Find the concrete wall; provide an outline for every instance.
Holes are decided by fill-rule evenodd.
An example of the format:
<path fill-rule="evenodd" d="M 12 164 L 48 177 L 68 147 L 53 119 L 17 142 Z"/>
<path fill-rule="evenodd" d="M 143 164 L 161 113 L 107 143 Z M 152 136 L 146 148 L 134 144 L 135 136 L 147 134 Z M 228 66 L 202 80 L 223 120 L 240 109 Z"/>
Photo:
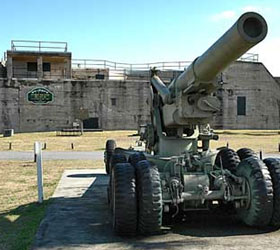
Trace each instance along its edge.
<path fill-rule="evenodd" d="M 14 128 L 17 132 L 54 130 L 67 127 L 72 127 L 73 121 L 77 119 L 98 118 L 99 122 L 99 127 L 105 130 L 120 129 L 137 129 L 138 125 L 143 124 L 149 121 L 149 108 L 146 102 L 149 92 L 149 84 L 147 81 L 135 80 L 119 81 L 99 80 L 66 80 L 62 81 L 40 80 L 14 80 L 0 79 L 0 133 L 6 128 Z M 222 101 L 223 109 L 214 119 L 213 126 L 217 128 L 230 129 L 280 129 L 280 86 L 267 70 L 262 63 L 235 62 L 223 74 L 224 83 L 222 88 L 218 93 Z M 47 104 L 34 104 L 27 101 L 27 93 L 39 85 L 48 89 L 54 94 L 54 102 Z M 237 116 L 237 96 L 246 96 L 246 116 Z"/>
<path fill-rule="evenodd" d="M 148 80 L 149 82 L 150 75 L 150 71 L 143 70 L 141 71 L 127 71 L 126 74 L 127 75 L 126 79 L 129 80 L 140 80 L 138 79 L 144 80 Z M 171 81 L 181 74 L 184 71 L 174 70 L 163 70 L 165 71 L 160 71 L 159 70 L 158 75 L 162 80 L 163 81 L 167 83 Z"/>
<path fill-rule="evenodd" d="M 109 69 L 96 69 L 84 68 L 78 69 L 80 68 L 74 68 L 76 69 L 72 69 L 72 79 L 79 80 L 93 80 L 97 79 L 97 75 L 104 75 L 104 80 L 108 80 L 109 76 Z"/>
<path fill-rule="evenodd" d="M 222 100 L 222 111 L 215 118 L 213 124 L 214 127 L 228 129 L 280 129 L 280 88 L 279 84 L 268 71 L 262 63 L 235 62 L 235 63 L 228 67 L 223 73 L 223 80 L 224 82 L 222 90 L 220 92 L 220 96 Z M 237 115 L 237 96 L 246 96 L 246 116 L 241 116 Z"/>
<path fill-rule="evenodd" d="M 13 128 L 17 131 L 23 132 L 32 131 L 43 131 L 54 130 L 67 127 L 72 127 L 72 124 L 75 119 L 98 118 L 100 128 L 108 130 L 115 129 L 135 129 L 141 124 L 145 123 L 149 118 L 149 110 L 146 103 L 147 95 L 148 83 L 144 82 L 126 81 L 127 82 L 113 81 L 63 81 L 59 82 L 27 80 L 14 80 L 10 81 L 6 80 L 0 80 L 0 133 L 5 128 Z M 54 102 L 47 104 L 34 104 L 27 101 L 27 93 L 36 87 L 42 86 L 54 93 Z M 115 105 L 113 105 L 112 98 L 114 98 Z"/>
<path fill-rule="evenodd" d="M 39 75 L 38 71 L 28 71 L 27 68 L 27 62 L 19 61 L 15 61 L 14 59 L 13 64 L 13 77 L 20 78 L 37 78 L 40 76 Z M 47 72 L 42 72 L 42 78 L 49 79 L 65 78 L 65 76 L 64 63 L 59 63 L 51 62 L 51 71 Z"/>
<path fill-rule="evenodd" d="M 8 85 L 6 80 L 1 80 L 0 78 L 0 132 L 3 132 L 4 127 L 5 128 L 13 128 L 17 131 L 20 131 L 20 125 L 19 94 L 19 86 L 17 86 L 13 83 Z"/>
<path fill-rule="evenodd" d="M 63 52 L 42 52 L 20 51 L 7 51 L 7 76 L 9 79 L 14 78 L 23 78 L 56 79 L 71 79 L 71 53 Z M 28 62 L 37 62 L 37 71 L 28 71 L 27 66 Z M 51 71 L 43 71 L 43 63 L 50 63 Z"/>

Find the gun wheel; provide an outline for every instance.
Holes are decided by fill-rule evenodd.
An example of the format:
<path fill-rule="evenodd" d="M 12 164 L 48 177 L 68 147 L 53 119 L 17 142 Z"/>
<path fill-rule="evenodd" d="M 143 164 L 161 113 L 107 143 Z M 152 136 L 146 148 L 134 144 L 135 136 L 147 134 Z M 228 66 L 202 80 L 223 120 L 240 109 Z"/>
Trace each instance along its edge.
<path fill-rule="evenodd" d="M 129 156 L 128 162 L 132 164 L 135 168 L 136 166 L 139 161 L 146 160 L 146 159 L 145 155 L 141 152 L 137 152 L 132 154 Z"/>
<path fill-rule="evenodd" d="M 106 143 L 104 156 L 105 168 L 107 174 L 111 173 L 110 172 L 110 161 L 116 147 L 116 142 L 113 140 L 107 140 Z"/>
<path fill-rule="evenodd" d="M 108 202 L 111 210 L 113 210 L 113 195 L 112 197 L 113 183 L 114 179 L 113 178 L 113 174 L 112 169 L 117 165 L 115 164 L 122 163 L 126 163 L 127 161 L 125 155 L 121 154 L 113 154 L 110 160 L 110 175 L 109 184 L 107 190 L 107 192 Z"/>
<path fill-rule="evenodd" d="M 116 233 L 120 235 L 128 236 L 132 236 L 136 234 L 137 226 L 137 206 L 136 187 L 135 168 L 129 163 L 118 163 L 113 169 L 113 193 L 113 227 Z"/>
<path fill-rule="evenodd" d="M 237 154 L 234 150 L 227 148 L 222 148 L 224 149 L 220 150 L 216 157 L 215 164 L 221 168 L 221 164 L 224 169 L 227 169 L 233 172 L 235 172 L 236 169 L 240 162 L 240 160 Z"/>
<path fill-rule="evenodd" d="M 147 160 L 143 160 L 138 162 L 136 169 L 137 184 L 138 200 L 138 212 L 139 210 L 138 219 L 138 229 L 141 234 L 151 234 L 159 232 L 162 224 L 162 197 L 160 177 L 158 169 L 150 164 Z"/>
<path fill-rule="evenodd" d="M 246 158 L 254 156 L 257 157 L 257 155 L 252 149 L 248 148 L 242 148 L 240 149 L 236 152 L 238 155 L 240 159 L 241 160 L 246 159 Z"/>
<path fill-rule="evenodd" d="M 270 223 L 270 225 L 278 227 L 280 226 L 280 160 L 275 158 L 268 158 L 264 160 L 264 162 L 268 169 L 272 180 L 273 190 L 273 212 L 272 217 Z"/>
<path fill-rule="evenodd" d="M 247 195 L 247 199 L 241 201 L 241 208 L 237 209 L 237 214 L 240 219 L 246 224 L 250 226 L 265 226 L 269 224 L 272 216 L 273 208 L 273 193 L 272 184 L 268 169 L 265 165 L 260 159 L 254 157 L 250 157 L 241 161 L 241 162 L 236 170 L 236 175 L 245 178 L 244 189 L 244 194 Z"/>

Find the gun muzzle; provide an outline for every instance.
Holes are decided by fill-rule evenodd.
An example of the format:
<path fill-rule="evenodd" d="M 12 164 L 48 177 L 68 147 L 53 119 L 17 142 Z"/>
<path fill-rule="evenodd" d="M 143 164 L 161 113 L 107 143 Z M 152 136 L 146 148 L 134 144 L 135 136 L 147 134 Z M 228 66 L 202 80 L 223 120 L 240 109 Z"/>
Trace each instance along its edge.
<path fill-rule="evenodd" d="M 227 67 L 231 63 L 237 59 L 246 52 L 265 38 L 267 34 L 267 25 L 265 19 L 259 14 L 252 12 L 248 12 L 240 16 L 236 23 L 202 55 L 195 60 L 179 77 L 170 84 L 169 89 L 171 93 L 175 93 L 175 87 L 177 91 L 183 91 L 188 93 L 192 93 L 202 89 L 209 90 L 213 90 L 213 80 L 217 74 Z"/>

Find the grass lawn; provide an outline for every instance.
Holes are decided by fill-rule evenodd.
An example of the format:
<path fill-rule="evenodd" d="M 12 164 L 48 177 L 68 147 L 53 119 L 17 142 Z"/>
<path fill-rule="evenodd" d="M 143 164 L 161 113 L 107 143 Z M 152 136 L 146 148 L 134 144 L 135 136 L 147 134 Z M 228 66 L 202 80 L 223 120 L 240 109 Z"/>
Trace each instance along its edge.
<path fill-rule="evenodd" d="M 74 151 L 90 151 L 103 150 L 107 139 L 115 139 L 119 147 L 128 147 L 135 144 L 135 142 L 138 137 L 132 136 L 137 131 L 106 131 L 104 132 L 87 132 L 80 136 L 69 137 L 65 136 L 56 136 L 56 132 L 28 133 L 22 133 L 16 134 L 12 137 L 3 137 L 0 134 L 0 150 L 9 150 L 9 142 L 12 142 L 12 150 L 17 151 L 32 151 L 34 146 L 35 141 L 47 142 L 47 150 L 52 151 L 71 151 L 71 143 L 74 143 Z M 249 147 L 256 151 L 263 150 L 264 153 L 278 153 L 278 145 L 280 142 L 280 137 L 279 130 L 217 130 L 216 132 L 220 137 L 219 141 L 211 141 L 211 147 L 214 149 L 226 145 L 228 141 L 230 147 L 236 150 L 243 147 Z"/>
<path fill-rule="evenodd" d="M 47 206 L 64 169 L 93 168 L 103 168 L 103 161 L 55 160 L 57 161 L 44 161 L 44 190 L 45 200 L 43 204 L 37 205 L 37 191 L 36 168 L 35 163 L 28 161 L 0 161 L 0 250 L 19 249 L 28 249 L 37 230 L 39 224 L 44 215 Z M 130 137 L 136 131 L 108 131 L 104 132 L 89 132 L 80 137 L 66 137 L 56 136 L 55 132 L 40 133 L 18 134 L 12 137 L 0 137 L 0 150 L 8 150 L 8 143 L 12 141 L 13 149 L 11 150 L 20 151 L 33 150 L 33 142 L 38 141 L 47 142 L 47 150 L 60 151 L 71 150 L 71 143 L 75 144 L 75 150 L 86 151 L 103 150 L 107 139 L 112 138 L 116 140 L 118 146 L 125 147 L 132 146 L 138 137 Z M 243 147 L 250 147 L 256 151 L 263 150 L 264 153 L 278 153 L 278 144 L 280 141 L 280 136 L 279 131 L 266 131 L 235 130 L 231 131 L 216 131 L 220 137 L 220 141 L 211 141 L 211 147 L 214 148 L 225 146 L 228 141 L 230 148 L 237 149 Z"/>
<path fill-rule="evenodd" d="M 229 143 L 229 147 L 235 150 L 237 150 L 241 148 L 246 147 L 250 148 L 257 152 L 261 150 L 265 153 L 278 153 L 278 146 L 280 142 L 280 137 L 279 130 L 218 130 L 214 131 L 219 135 L 219 141 L 211 141 L 210 145 L 213 148 L 221 147 Z"/>
<path fill-rule="evenodd" d="M 56 136 L 56 132 L 25 133 L 17 133 L 12 137 L 4 137 L 0 134 L 0 150 L 8 150 L 10 141 L 12 144 L 12 150 L 17 151 L 32 151 L 34 147 L 34 142 L 39 141 L 47 144 L 47 150 L 54 151 L 71 151 L 71 143 L 74 143 L 74 151 L 89 151 L 104 150 L 106 140 L 114 138 L 117 142 L 118 146 L 125 147 L 130 147 L 128 146 L 133 145 L 137 137 L 130 136 L 136 133 L 136 131 L 106 131 L 104 132 L 87 132 L 80 136 Z"/>
<path fill-rule="evenodd" d="M 18 250 L 29 249 L 40 222 L 44 216 L 47 205 L 50 201 L 49 199 L 53 193 L 60 178 L 62 173 L 66 169 L 91 168 L 103 168 L 103 161 L 89 161 L 58 160 L 54 161 L 44 161 L 43 166 L 44 170 L 44 192 L 45 200 L 43 204 L 39 205 L 37 202 L 37 180 L 36 167 L 35 163 L 26 161 L 0 161 L 0 249 L 7 250 L 13 249 Z"/>

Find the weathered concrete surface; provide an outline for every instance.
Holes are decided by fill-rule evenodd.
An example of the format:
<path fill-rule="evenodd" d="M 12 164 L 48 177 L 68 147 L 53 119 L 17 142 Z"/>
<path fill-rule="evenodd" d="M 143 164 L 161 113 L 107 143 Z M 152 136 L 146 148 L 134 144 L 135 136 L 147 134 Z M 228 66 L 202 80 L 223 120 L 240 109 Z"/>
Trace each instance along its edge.
<path fill-rule="evenodd" d="M 35 51 L 23 51 L 7 50 L 7 70 L 9 79 L 14 78 L 39 78 L 52 79 L 56 80 L 61 78 L 70 79 L 71 77 L 71 62 L 72 52 L 61 52 L 43 51 L 39 52 Z M 28 71 L 27 62 L 37 62 L 37 71 Z M 50 71 L 43 71 L 43 63 L 50 63 Z"/>
<path fill-rule="evenodd" d="M 60 81 L 40 81 L 32 79 L 26 80 L 0 80 L 0 133 L 6 128 L 13 128 L 17 132 L 47 131 L 58 130 L 64 128 L 71 127 L 75 119 L 83 119 L 93 118 L 98 119 L 98 124 L 100 128 L 108 130 L 125 129 L 137 129 L 139 125 L 146 123 L 149 119 L 149 108 L 146 102 L 148 95 L 148 83 L 144 81 L 106 81 L 101 80 L 89 81 L 68 80 Z M 43 87 L 48 89 L 54 94 L 54 98 L 53 102 L 41 105 L 28 102 L 27 97 L 27 93 L 37 87 Z"/>
<path fill-rule="evenodd" d="M 150 90 L 148 80 L 139 76 L 137 80 L 118 81 L 114 80 L 67 80 L 55 81 L 24 79 L 0 79 L 0 133 L 6 128 L 14 128 L 16 132 L 49 131 L 72 126 L 74 119 L 97 118 L 99 127 L 105 130 L 128 129 L 137 129 L 139 125 L 150 121 L 150 110 L 146 102 Z M 222 99 L 222 111 L 215 118 L 213 124 L 215 128 L 228 129 L 280 129 L 280 85 L 268 71 L 262 63 L 244 62 L 235 62 L 223 72 L 223 89 L 216 94 Z M 53 102 L 44 105 L 34 104 L 27 101 L 27 93 L 35 87 L 45 87 L 55 94 Z M 246 115 L 237 115 L 237 96 L 246 97 Z M 169 78 L 173 77 L 169 71 Z"/>
<path fill-rule="evenodd" d="M 90 152 L 84 151 L 60 151 L 62 152 L 56 151 L 43 151 L 43 159 L 46 160 L 102 160 L 104 157 L 104 151 L 94 151 Z M 34 153 L 30 151 L 29 152 L 23 151 L 0 151 L 0 160 L 26 160 L 24 161 L 33 160 L 34 158 Z"/>
<path fill-rule="evenodd" d="M 269 229 L 264 230 L 246 227 L 236 220 L 236 218 L 219 213 L 202 213 L 190 214 L 186 221 L 178 224 L 165 226 L 161 235 L 157 235 L 145 237 L 138 237 L 129 239 L 118 237 L 114 235 L 110 224 L 111 216 L 108 208 L 106 196 L 106 189 L 108 181 L 108 176 L 103 171 L 93 170 L 70 170 L 65 171 L 53 196 L 53 202 L 48 209 L 45 219 L 42 222 L 39 229 L 33 246 L 33 250 L 57 249 L 73 249 L 77 250 L 92 249 L 202 249 L 206 250 L 243 249 L 261 250 L 266 249 L 279 249 L 280 241 L 280 232 Z"/>
<path fill-rule="evenodd" d="M 228 67 L 223 73 L 223 82 L 224 82 L 222 90 L 216 94 L 222 99 L 222 111 L 216 117 L 213 123 L 216 128 L 227 129 L 280 129 L 280 84 L 276 80 L 269 72 L 262 63 L 235 62 Z M 237 115 L 237 97 L 239 96 L 246 97 L 246 115 Z"/>

